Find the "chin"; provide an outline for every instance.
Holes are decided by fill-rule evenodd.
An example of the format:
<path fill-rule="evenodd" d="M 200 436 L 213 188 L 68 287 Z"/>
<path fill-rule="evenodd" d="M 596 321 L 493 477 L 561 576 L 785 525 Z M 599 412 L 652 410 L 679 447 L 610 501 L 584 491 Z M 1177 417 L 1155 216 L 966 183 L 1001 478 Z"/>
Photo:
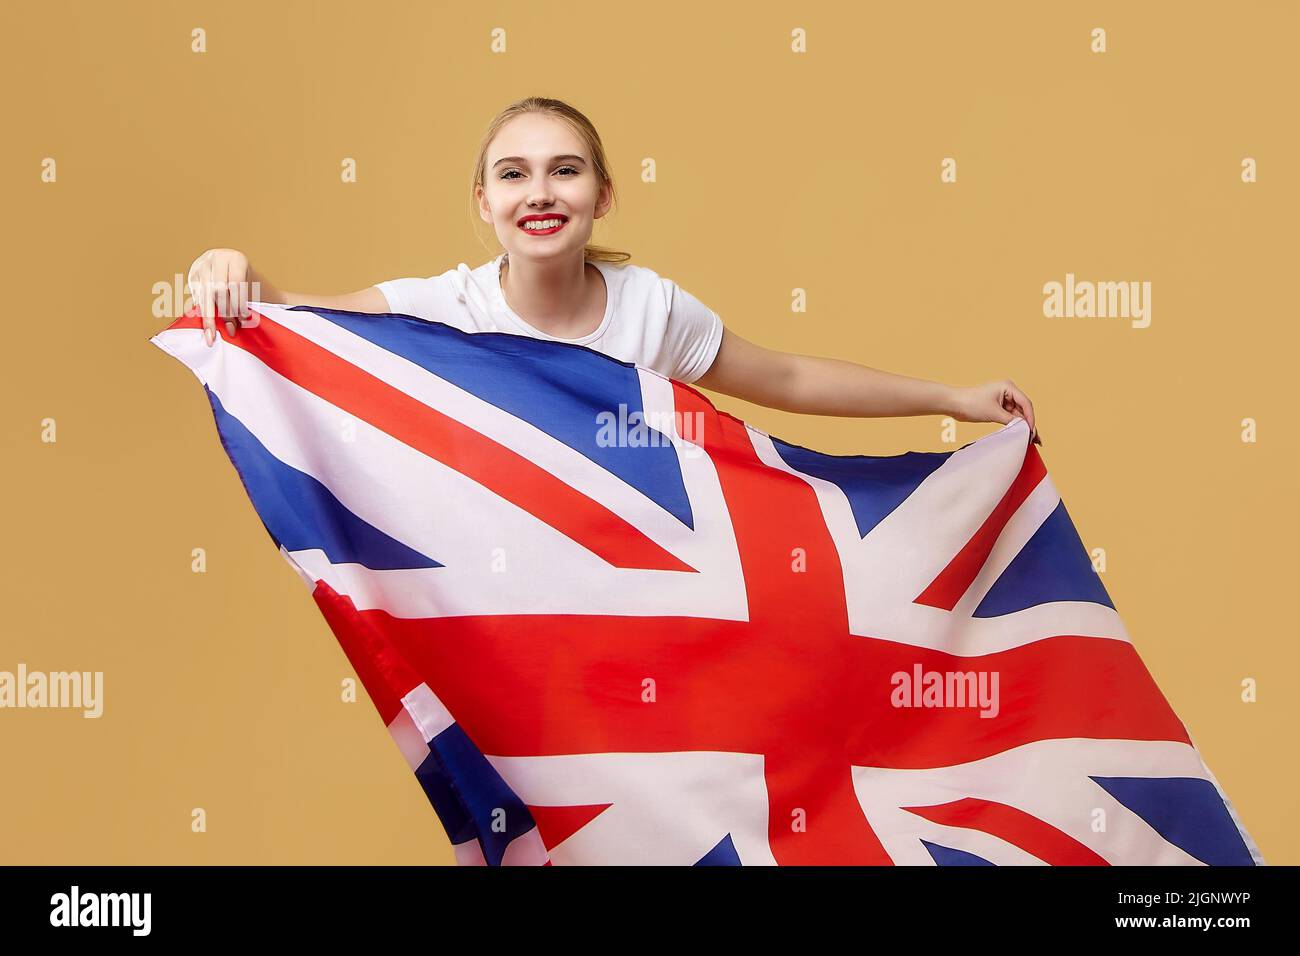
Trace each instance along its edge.
<path fill-rule="evenodd" d="M 562 258 L 576 252 L 581 253 L 585 247 L 585 243 L 579 245 L 575 248 L 571 243 L 559 244 L 547 244 L 544 249 L 541 243 L 536 243 L 538 248 L 529 249 L 526 242 L 517 245 L 515 249 L 503 244 L 511 259 L 516 261 L 529 258 L 541 261 L 552 258 Z"/>

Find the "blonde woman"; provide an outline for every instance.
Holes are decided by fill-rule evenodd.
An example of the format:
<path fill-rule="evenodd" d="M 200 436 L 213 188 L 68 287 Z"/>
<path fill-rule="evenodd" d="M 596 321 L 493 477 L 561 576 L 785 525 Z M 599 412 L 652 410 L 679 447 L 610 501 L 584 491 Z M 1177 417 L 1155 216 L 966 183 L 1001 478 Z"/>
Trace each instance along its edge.
<path fill-rule="evenodd" d="M 492 226 L 505 251 L 473 270 L 465 263 L 432 277 L 391 279 L 352 293 L 332 296 L 283 291 L 253 269 L 244 253 L 231 249 L 208 249 L 191 265 L 188 286 L 201 309 L 207 344 L 214 345 L 220 318 L 229 337 L 238 335 L 237 317 L 247 316 L 247 290 L 255 281 L 258 301 L 372 313 L 398 313 L 449 324 L 468 332 L 497 331 L 581 345 L 657 371 L 671 378 L 772 408 L 821 415 L 867 417 L 942 414 L 960 421 L 1007 423 L 1023 417 L 1039 445 L 1032 403 L 1010 379 L 965 388 L 904 376 L 836 359 L 765 349 L 724 327 L 719 315 L 675 283 L 642 266 L 628 264 L 629 255 L 590 245 L 594 225 L 614 204 L 614 186 L 600 136 L 585 115 L 560 100 L 531 97 L 510 105 L 491 122 L 481 142 L 471 189 L 481 219 Z"/>

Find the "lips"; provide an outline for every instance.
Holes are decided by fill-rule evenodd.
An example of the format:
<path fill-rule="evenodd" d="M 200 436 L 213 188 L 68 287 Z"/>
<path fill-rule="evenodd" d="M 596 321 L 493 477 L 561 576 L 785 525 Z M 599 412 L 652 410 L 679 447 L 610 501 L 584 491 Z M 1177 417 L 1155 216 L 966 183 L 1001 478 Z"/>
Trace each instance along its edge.
<path fill-rule="evenodd" d="M 534 215 L 525 217 L 518 222 L 518 229 L 534 236 L 545 236 L 554 234 L 564 227 L 568 221 L 565 217 L 557 215 Z M 560 225 L 550 228 L 544 229 L 528 228 L 526 223 L 536 221 L 544 221 L 558 219 Z"/>

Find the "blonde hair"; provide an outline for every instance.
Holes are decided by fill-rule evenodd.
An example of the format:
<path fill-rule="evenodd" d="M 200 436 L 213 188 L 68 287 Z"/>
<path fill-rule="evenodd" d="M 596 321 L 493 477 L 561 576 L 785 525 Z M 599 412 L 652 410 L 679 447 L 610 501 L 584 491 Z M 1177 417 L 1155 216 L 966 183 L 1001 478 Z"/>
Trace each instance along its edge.
<path fill-rule="evenodd" d="M 539 97 L 527 97 L 509 105 L 496 116 L 489 125 L 481 141 L 470 189 L 473 215 L 477 216 L 478 203 L 476 191 L 484 182 L 488 146 L 504 125 L 519 115 L 534 113 L 551 116 L 567 124 L 585 144 L 591 156 L 594 171 L 601 184 L 608 185 L 611 192 L 611 209 L 616 198 L 614 184 L 610 174 L 608 162 L 600 137 L 593 124 L 579 111 L 561 100 Z M 589 244 L 584 249 L 585 260 L 618 263 L 629 261 L 632 256 L 628 253 Z"/>

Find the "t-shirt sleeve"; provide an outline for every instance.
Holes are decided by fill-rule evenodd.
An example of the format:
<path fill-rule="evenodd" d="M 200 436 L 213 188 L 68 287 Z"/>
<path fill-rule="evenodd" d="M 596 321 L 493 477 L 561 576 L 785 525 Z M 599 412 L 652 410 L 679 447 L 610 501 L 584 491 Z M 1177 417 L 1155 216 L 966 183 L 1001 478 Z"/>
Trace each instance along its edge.
<path fill-rule="evenodd" d="M 719 350 L 723 334 L 723 324 L 718 314 L 671 280 L 664 279 L 669 295 L 669 311 L 665 339 L 665 347 L 672 370 L 670 377 L 689 384 L 694 382 L 708 371 Z"/>
<path fill-rule="evenodd" d="M 400 278 L 380 282 L 375 285 L 387 300 L 389 311 L 393 313 L 421 317 L 417 310 L 418 294 L 428 282 L 428 278 Z"/>

